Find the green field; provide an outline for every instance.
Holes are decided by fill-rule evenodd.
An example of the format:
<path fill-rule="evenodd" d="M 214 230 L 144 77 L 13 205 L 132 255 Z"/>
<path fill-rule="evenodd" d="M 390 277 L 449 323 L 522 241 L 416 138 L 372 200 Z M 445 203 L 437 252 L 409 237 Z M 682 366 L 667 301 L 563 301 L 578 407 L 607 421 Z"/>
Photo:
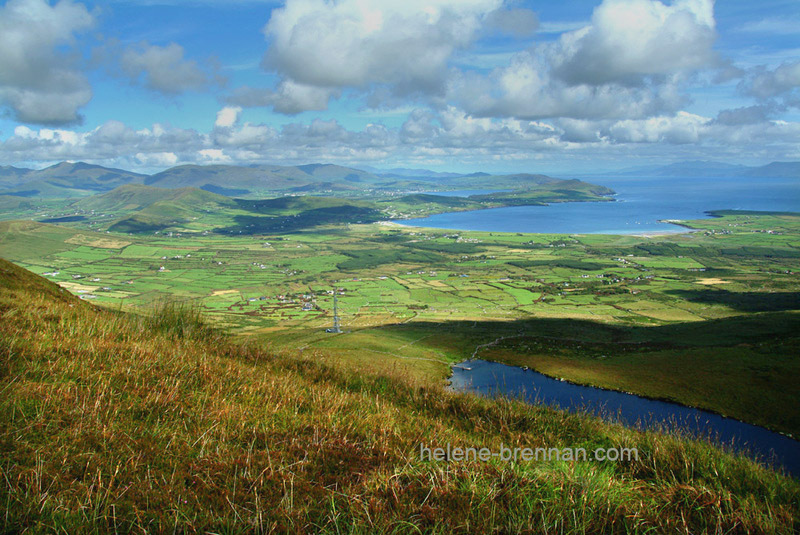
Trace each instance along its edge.
<path fill-rule="evenodd" d="M 228 216 L 216 213 L 198 221 L 198 230 L 127 234 L 90 231 L 88 225 L 103 229 L 103 223 L 91 219 L 57 225 L 28 222 L 0 222 L 0 255 L 55 282 L 84 299 L 108 308 L 140 311 L 165 298 L 188 300 L 199 305 L 210 320 L 250 340 L 276 348 L 320 352 L 320 358 L 377 371 L 392 366 L 420 376 L 446 378 L 449 364 L 470 357 L 477 347 L 502 337 L 504 342 L 480 351 L 479 356 L 527 366 L 556 377 L 668 399 L 708 409 L 793 434 L 800 432 L 800 394 L 796 388 L 800 298 L 800 215 L 731 213 L 713 219 L 681 223 L 697 231 L 667 236 L 533 235 L 415 229 L 387 223 L 359 224 L 341 222 L 273 234 L 236 234 L 199 231 Z M 323 332 L 332 322 L 333 291 L 338 292 L 340 315 L 347 333 L 336 337 Z M 259 210 L 292 210 L 298 200 L 257 201 Z M 336 202 L 321 200 L 313 203 L 336 206 Z"/>

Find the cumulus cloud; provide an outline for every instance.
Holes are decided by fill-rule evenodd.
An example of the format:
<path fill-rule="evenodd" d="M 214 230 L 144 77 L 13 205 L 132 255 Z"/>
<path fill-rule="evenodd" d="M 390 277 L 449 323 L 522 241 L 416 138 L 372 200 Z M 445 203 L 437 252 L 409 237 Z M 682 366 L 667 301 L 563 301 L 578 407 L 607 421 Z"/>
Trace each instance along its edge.
<path fill-rule="evenodd" d="M 208 86 L 213 78 L 203 70 L 196 61 L 184 59 L 184 48 L 175 43 L 171 43 L 166 46 L 159 46 L 143 42 L 138 45 L 129 47 L 123 51 L 120 61 L 120 66 L 123 73 L 129 77 L 134 84 L 140 84 L 149 89 L 156 92 L 169 95 L 175 95 L 191 90 L 198 90 Z"/>
<path fill-rule="evenodd" d="M 141 168 L 166 168 L 171 167 L 177 164 L 179 160 L 177 154 L 170 152 L 157 152 L 148 154 L 142 153 L 137 153 L 133 158 L 134 163 Z"/>
<path fill-rule="evenodd" d="M 556 121 L 556 125 L 560 128 L 561 132 L 560 139 L 567 142 L 578 143 L 588 143 L 601 141 L 602 137 L 601 133 L 606 127 L 607 122 L 600 122 L 582 119 L 577 119 L 563 118 Z"/>
<path fill-rule="evenodd" d="M 552 118 L 591 119 L 635 119 L 675 112 L 686 102 L 681 88 L 687 76 L 698 69 L 714 67 L 718 63 L 712 48 L 715 38 L 712 0 L 678 0 L 669 6 L 657 0 L 606 0 L 595 9 L 589 25 L 562 35 L 558 41 L 534 46 L 515 55 L 507 65 L 494 69 L 489 76 L 459 73 L 451 79 L 448 96 L 475 115 L 531 119 Z"/>
<path fill-rule="evenodd" d="M 543 55 L 534 51 L 526 51 L 515 56 L 509 66 L 497 69 L 486 79 L 468 75 L 455 78 L 451 81 L 450 97 L 472 113 L 477 115 L 529 119 L 556 118 L 595 119 L 640 118 L 678 109 L 685 101 L 678 88 L 678 78 L 636 86 L 613 84 L 592 85 L 588 84 L 570 85 L 552 76 L 549 63 Z"/>
<path fill-rule="evenodd" d="M 617 122 L 609 128 L 609 133 L 614 142 L 621 143 L 651 143 L 664 142 L 672 144 L 698 143 L 702 134 L 709 123 L 710 119 L 685 112 L 679 112 L 675 117 L 655 117 L 642 120 L 626 120 Z"/>
<path fill-rule="evenodd" d="M 517 18 L 499 10 L 504 0 L 412 0 L 401 2 L 390 0 L 343 0 L 336 2 L 321 0 L 288 0 L 285 6 L 274 10 L 263 31 L 270 45 L 262 61 L 263 68 L 281 76 L 276 89 L 239 88 L 228 101 L 243 106 L 272 106 L 276 111 L 287 114 L 326 109 L 330 99 L 339 96 L 342 90 L 353 88 L 372 92 L 372 105 L 376 98 L 389 99 L 399 96 L 442 94 L 446 87 L 450 59 L 456 51 L 465 49 L 475 41 L 488 16 L 499 30 L 514 33 L 527 33 L 536 22 L 534 13 L 517 9 Z"/>
<path fill-rule="evenodd" d="M 566 150 L 574 160 L 623 158 L 635 145 L 637 154 L 675 155 L 679 157 L 700 157 L 712 149 L 717 158 L 735 157 L 745 151 L 754 158 L 775 159 L 796 153 L 800 142 L 800 124 L 772 121 L 730 125 L 714 119 L 684 112 L 647 118 L 614 120 L 560 119 L 550 122 L 509 118 L 498 119 L 474 116 L 459 108 L 448 106 L 441 110 L 415 109 L 401 126 L 394 128 L 371 123 L 359 130 L 350 130 L 333 119 L 289 123 L 279 128 L 243 121 L 237 109 L 223 108 L 217 115 L 218 122 L 208 133 L 158 123 L 146 129 L 134 129 L 118 121 L 110 121 L 85 132 L 54 128 L 34 129 L 19 125 L 12 136 L 0 143 L 0 163 L 45 162 L 64 160 L 88 160 L 117 167 L 150 170 L 188 163 L 228 163 L 232 164 L 332 162 L 346 165 L 400 163 L 404 165 L 429 162 L 471 164 L 478 168 L 492 161 L 532 161 L 540 158 L 563 159 Z"/>
<path fill-rule="evenodd" d="M 325 110 L 331 97 L 341 94 L 338 90 L 313 86 L 295 82 L 291 80 L 282 80 L 276 90 L 244 86 L 239 88 L 225 100 L 230 103 L 245 107 L 263 107 L 270 106 L 280 113 L 294 115 L 304 111 Z"/>
<path fill-rule="evenodd" d="M 559 47 L 553 51 L 554 74 L 571 85 L 582 84 L 600 85 L 614 82 L 628 85 L 642 83 L 644 76 L 665 75 L 707 67 L 715 64 L 716 56 L 712 48 L 716 38 L 713 10 L 713 0 L 678 0 L 669 6 L 657 0 L 605 0 L 593 13 L 590 26 L 562 36 Z"/>
<path fill-rule="evenodd" d="M 766 105 L 756 105 L 731 109 L 721 110 L 718 114 L 716 121 L 721 124 L 732 126 L 762 123 L 779 111 L 782 111 L 782 107 L 772 104 Z"/>
<path fill-rule="evenodd" d="M 240 107 L 223 107 L 217 114 L 215 125 L 217 127 L 232 127 L 238 122 L 239 116 L 242 110 Z"/>
<path fill-rule="evenodd" d="M 755 68 L 742 82 L 740 88 L 746 93 L 752 96 L 763 99 L 786 95 L 800 88 L 800 60 L 790 62 L 786 62 L 773 70 L 769 70 L 763 67 Z"/>
<path fill-rule="evenodd" d="M 80 121 L 78 110 L 90 101 L 92 92 L 89 82 L 63 50 L 74 45 L 76 36 L 94 26 L 94 18 L 83 5 L 63 0 L 52 6 L 44 0 L 9 0 L 0 10 L 0 104 L 8 106 L 18 121 L 43 124 L 60 124 Z"/>
<path fill-rule="evenodd" d="M 716 34 L 712 0 L 676 0 L 670 4 L 659 0 L 605 0 L 594 10 L 590 23 L 562 35 L 559 41 L 540 43 L 519 52 L 487 74 L 456 61 L 485 33 L 498 32 L 519 37 L 532 36 L 539 24 L 536 14 L 530 10 L 510 8 L 506 0 L 362 1 L 288 0 L 285 6 L 274 10 L 263 32 L 270 44 L 261 66 L 279 76 L 279 83 L 272 89 L 241 87 L 227 101 L 238 106 L 269 106 L 284 114 L 326 109 L 330 99 L 339 97 L 345 90 L 360 92 L 372 108 L 412 101 L 441 108 L 454 103 L 476 116 L 503 117 L 531 120 L 561 117 L 577 119 L 633 119 L 674 113 L 687 101 L 681 90 L 688 76 L 698 70 L 723 65 L 713 50 Z"/>
<path fill-rule="evenodd" d="M 436 86 L 447 68 L 447 60 L 454 51 L 471 44 L 480 26 L 480 16 L 501 6 L 499 0 L 446 0 L 397 2 L 393 0 L 325 2 L 321 0 L 289 0 L 284 8 L 275 10 L 264 31 L 271 45 L 264 59 L 264 65 L 300 83 L 326 87 L 358 87 L 377 82 L 406 85 L 410 88 Z"/>

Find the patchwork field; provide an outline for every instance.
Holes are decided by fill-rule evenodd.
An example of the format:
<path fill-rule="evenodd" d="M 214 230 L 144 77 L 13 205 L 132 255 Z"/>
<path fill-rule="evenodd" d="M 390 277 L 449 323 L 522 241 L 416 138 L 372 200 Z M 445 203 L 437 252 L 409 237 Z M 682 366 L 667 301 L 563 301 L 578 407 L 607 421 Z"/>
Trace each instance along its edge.
<path fill-rule="evenodd" d="M 800 397 L 789 379 L 796 376 L 800 301 L 800 218 L 795 214 L 726 213 L 722 217 L 682 223 L 696 231 L 680 235 L 653 237 L 581 235 L 533 235 L 415 229 L 387 223 L 331 225 L 279 235 L 222 235 L 203 232 L 128 234 L 91 231 L 82 220 L 66 226 L 21 221 L 1 223 L 0 255 L 55 282 L 82 298 L 108 308 L 141 311 L 167 298 L 196 303 L 209 319 L 252 341 L 277 348 L 320 352 L 320 358 L 373 369 L 399 368 L 421 376 L 447 377 L 449 364 L 475 355 L 528 366 L 558 377 L 697 405 L 792 433 L 800 432 L 800 416 L 782 407 L 800 405 Z M 345 335 L 333 336 L 324 330 L 332 324 L 334 291 Z M 476 348 L 500 338 L 504 341 L 476 352 Z"/>

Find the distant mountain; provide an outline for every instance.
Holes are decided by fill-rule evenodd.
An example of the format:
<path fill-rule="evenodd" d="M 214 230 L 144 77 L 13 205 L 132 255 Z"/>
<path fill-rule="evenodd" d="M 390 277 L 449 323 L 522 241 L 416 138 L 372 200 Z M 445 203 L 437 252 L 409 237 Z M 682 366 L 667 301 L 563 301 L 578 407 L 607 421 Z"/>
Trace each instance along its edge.
<path fill-rule="evenodd" d="M 14 186 L 21 183 L 22 179 L 32 171 L 31 169 L 23 168 L 19 168 L 11 166 L 0 166 L 0 187 Z"/>
<path fill-rule="evenodd" d="M 365 171 L 329 164 L 309 164 L 298 166 L 255 166 L 249 167 L 218 165 L 207 166 L 185 165 L 172 168 L 148 177 L 144 183 L 152 186 L 169 188 L 182 187 L 195 187 L 222 193 L 218 188 L 236 189 L 235 195 L 244 196 L 255 193 L 286 190 L 314 192 L 320 190 L 330 190 L 332 183 L 341 183 L 355 185 L 362 184 L 366 186 L 380 181 L 379 177 Z"/>
<path fill-rule="evenodd" d="M 743 176 L 762 177 L 793 178 L 800 178 L 800 162 L 773 162 L 764 166 L 749 169 L 742 173 Z"/>
<path fill-rule="evenodd" d="M 124 170 L 94 165 L 81 162 L 73 163 L 63 162 L 41 170 L 20 170 L 16 168 L 3 168 L 14 170 L 8 172 L 0 186 L 3 189 L 0 194 L 24 197 L 72 197 L 107 191 L 124 184 L 135 183 L 141 183 L 147 175 L 132 172 Z M 11 177 L 16 174 L 16 180 L 12 182 Z"/>
<path fill-rule="evenodd" d="M 426 169 L 406 168 L 379 169 L 373 167 L 365 166 L 362 168 L 380 177 L 397 178 L 415 178 L 419 179 L 430 178 L 451 178 L 463 176 L 461 173 L 443 172 L 438 172 Z"/>
<path fill-rule="evenodd" d="M 147 175 L 80 162 L 76 163 L 65 162 L 40 170 L 29 170 L 11 167 L 0 168 L 0 195 L 27 198 L 57 198 L 80 197 L 107 192 L 124 185 L 143 185 L 167 189 L 194 188 L 229 197 L 256 198 L 282 193 L 300 193 L 315 194 L 372 192 L 423 191 L 433 187 L 448 189 L 526 189 L 559 180 L 545 175 L 523 173 L 508 175 L 492 175 L 481 172 L 466 175 L 453 173 L 435 173 L 436 176 L 418 177 L 405 176 L 419 172 L 432 173 L 426 170 L 394 169 L 403 175 L 382 174 L 330 164 L 315 163 L 296 166 L 259 165 L 244 166 L 222 165 L 180 165 L 152 175 Z"/>
<path fill-rule="evenodd" d="M 603 175 L 628 176 L 673 177 L 719 178 L 743 176 L 754 177 L 782 177 L 789 178 L 800 177 L 800 162 L 774 162 L 764 166 L 756 167 L 707 161 L 688 161 L 659 166 L 650 166 L 627 168 L 617 172 L 602 173 Z"/>
<path fill-rule="evenodd" d="M 97 212 L 136 211 L 146 210 L 159 203 L 168 203 L 179 208 L 189 207 L 193 209 L 202 210 L 206 208 L 217 208 L 221 206 L 235 206 L 233 200 L 227 197 L 195 188 L 166 189 L 134 184 L 129 184 L 118 187 L 111 191 L 82 199 L 72 204 L 76 208 L 88 211 L 93 210 Z"/>

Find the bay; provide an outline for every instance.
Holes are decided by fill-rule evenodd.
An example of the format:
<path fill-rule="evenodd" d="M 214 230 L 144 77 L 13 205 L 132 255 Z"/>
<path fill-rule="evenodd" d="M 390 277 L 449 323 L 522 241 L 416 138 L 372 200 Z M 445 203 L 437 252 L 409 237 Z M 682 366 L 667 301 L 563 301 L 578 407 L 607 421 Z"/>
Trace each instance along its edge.
<path fill-rule="evenodd" d="M 403 220 L 402 224 L 417 227 L 501 232 L 595 234 L 639 234 L 657 232 L 685 232 L 685 228 L 659 221 L 681 219 L 701 219 L 709 216 L 705 212 L 726 209 L 800 212 L 800 178 L 672 178 L 652 177 L 601 179 L 596 178 L 586 179 L 609 187 L 617 192 L 614 202 L 580 202 L 554 203 L 547 206 L 521 206 L 438 214 L 423 218 Z"/>

